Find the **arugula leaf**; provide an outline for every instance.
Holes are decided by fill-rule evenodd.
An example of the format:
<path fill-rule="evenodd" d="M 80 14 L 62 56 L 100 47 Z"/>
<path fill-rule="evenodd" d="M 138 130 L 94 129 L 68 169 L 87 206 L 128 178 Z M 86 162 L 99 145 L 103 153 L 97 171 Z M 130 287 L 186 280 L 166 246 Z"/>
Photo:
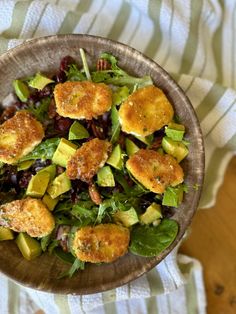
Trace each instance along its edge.
<path fill-rule="evenodd" d="M 145 225 L 145 226 L 140 225 L 136 226 L 132 229 L 131 236 L 131 241 L 129 249 L 132 253 L 138 255 L 148 257 L 156 256 L 168 247 L 169 247 L 176 237 L 178 233 L 178 223 L 174 220 L 167 219 L 163 219 L 158 226 L 149 226 Z"/>
<path fill-rule="evenodd" d="M 86 78 L 83 73 L 79 70 L 76 64 L 71 64 L 69 67 L 68 71 L 65 71 L 65 72 L 67 76 L 67 80 L 70 81 L 82 81 L 86 80 Z"/>
<path fill-rule="evenodd" d="M 67 277 L 71 278 L 74 274 L 76 271 L 80 270 L 84 270 L 85 266 L 85 262 L 78 260 L 80 259 L 75 259 L 74 263 L 73 264 L 69 270 L 62 273 L 58 278 L 59 279 L 66 277 Z"/>
<path fill-rule="evenodd" d="M 44 252 L 46 251 L 48 246 L 49 246 L 51 239 L 51 234 L 48 235 L 43 237 L 40 242 L 43 253 Z"/>
<path fill-rule="evenodd" d="M 110 142 L 114 144 L 118 139 L 120 134 L 121 126 L 120 128 L 119 117 L 118 112 L 115 106 L 116 105 L 112 105 L 111 111 L 111 115 L 112 127 L 111 129 L 112 133 Z"/>
<path fill-rule="evenodd" d="M 98 211 L 97 207 L 95 207 L 93 202 L 91 201 L 80 201 L 75 205 L 73 207 L 71 213 L 73 216 L 80 220 L 83 225 L 84 225 L 84 222 L 86 222 L 86 225 L 90 223 L 91 223 L 95 222 L 97 215 Z"/>
<path fill-rule="evenodd" d="M 50 243 L 49 247 L 48 245 L 48 250 L 49 254 L 53 254 L 51 253 L 53 252 L 55 248 L 59 246 L 59 241 L 55 239 Z"/>
<path fill-rule="evenodd" d="M 48 114 L 48 110 L 50 103 L 50 98 L 48 97 L 41 100 L 39 105 L 30 105 L 27 110 L 28 111 L 33 114 L 38 121 L 43 122 L 49 119 Z"/>
<path fill-rule="evenodd" d="M 18 161 L 21 162 L 27 160 L 31 160 L 40 159 L 44 160 L 48 159 L 52 159 L 54 153 L 60 141 L 60 138 L 50 138 L 52 139 L 48 139 L 43 142 L 42 142 L 30 153 L 24 157 L 23 157 Z"/>
<path fill-rule="evenodd" d="M 73 264 L 75 260 L 75 258 L 71 253 L 67 253 L 65 252 L 60 248 L 55 248 L 54 253 L 56 256 L 64 262 L 71 264 Z"/>

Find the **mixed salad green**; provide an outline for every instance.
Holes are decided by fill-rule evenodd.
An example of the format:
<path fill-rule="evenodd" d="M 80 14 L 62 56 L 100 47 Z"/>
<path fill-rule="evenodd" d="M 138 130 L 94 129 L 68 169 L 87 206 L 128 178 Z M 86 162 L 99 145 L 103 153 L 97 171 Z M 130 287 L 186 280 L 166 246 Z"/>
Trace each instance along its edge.
<path fill-rule="evenodd" d="M 183 200 L 183 194 L 188 190 L 184 183 L 174 186 L 167 187 L 164 193 L 158 194 L 151 192 L 135 179 L 125 166 L 127 160 L 141 149 L 149 149 L 157 151 L 162 155 L 169 154 L 180 162 L 188 155 L 188 142 L 184 139 L 185 127 L 176 119 L 161 129 L 146 137 L 136 136 L 122 132 L 118 113 L 119 107 L 134 91 L 154 83 L 149 75 L 140 78 L 132 76 L 119 67 L 116 57 L 108 53 L 101 54 L 94 69 L 88 69 L 85 53 L 81 50 L 82 67 L 80 67 L 72 57 L 66 56 L 61 62 L 59 71 L 54 75 L 49 76 L 38 73 L 32 77 L 13 81 L 14 90 L 17 98 L 16 102 L 2 112 L 1 123 L 11 118 L 17 111 L 27 110 L 39 121 L 44 125 L 45 138 L 36 148 L 13 165 L 1 163 L 0 178 L 0 199 L 1 205 L 16 199 L 21 199 L 29 195 L 40 198 L 54 216 L 56 226 L 52 233 L 42 238 L 36 239 L 21 233 L 16 236 L 16 242 L 23 255 L 30 260 L 44 252 L 55 255 L 66 263 L 72 264 L 71 268 L 63 276 L 72 276 L 77 269 L 84 269 L 86 263 L 76 258 L 71 250 L 71 240 L 75 231 L 84 226 L 111 223 L 120 224 L 130 229 L 130 238 L 129 251 L 134 254 L 148 257 L 157 255 L 168 247 L 176 238 L 178 231 L 178 225 L 176 221 L 170 218 Z M 60 190 L 55 198 L 44 189 L 42 196 L 38 191 L 29 192 L 30 186 L 35 185 L 34 178 L 41 173 L 45 173 L 45 169 L 49 173 L 47 182 L 59 182 L 59 177 L 63 175 L 66 165 L 57 161 L 58 146 L 66 145 L 73 151 L 80 147 L 84 143 L 95 137 L 109 141 L 113 146 L 112 154 L 106 163 L 93 178 L 94 191 L 100 196 L 101 202 L 97 205 L 89 192 L 88 184 L 78 179 L 67 182 L 67 186 Z M 79 121 L 59 116 L 56 112 L 53 93 L 56 84 L 68 81 L 87 81 L 98 83 L 105 83 L 111 87 L 113 103 L 110 111 L 96 119 Z M 0 240 L 14 239 L 15 235 L 11 230 L 0 226 Z"/>

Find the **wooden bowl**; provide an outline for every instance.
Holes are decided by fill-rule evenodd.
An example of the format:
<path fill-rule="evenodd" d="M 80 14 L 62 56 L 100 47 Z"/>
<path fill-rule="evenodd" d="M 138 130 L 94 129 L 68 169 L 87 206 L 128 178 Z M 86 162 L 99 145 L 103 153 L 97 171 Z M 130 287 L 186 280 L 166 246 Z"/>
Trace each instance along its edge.
<path fill-rule="evenodd" d="M 34 39 L 7 52 L 0 56 L 0 101 L 12 91 L 12 81 L 17 78 L 32 75 L 39 71 L 48 73 L 57 71 L 62 58 L 67 55 L 71 55 L 81 64 L 79 52 L 79 48 L 85 48 L 89 65 L 93 65 L 101 52 L 110 52 L 118 58 L 120 66 L 128 72 L 137 76 L 150 75 L 156 85 L 163 90 L 174 107 L 177 114 L 187 129 L 186 138 L 190 141 L 189 154 L 182 164 L 185 174 L 185 181 L 190 187 L 198 185 L 198 190 L 190 188 L 188 193 L 184 195 L 184 200 L 173 217 L 179 224 L 179 232 L 173 244 L 156 257 L 148 258 L 127 254 L 113 263 L 98 265 L 87 264 L 84 271 L 80 271 L 72 278 L 57 279 L 58 275 L 70 266 L 61 262 L 56 256 L 51 256 L 46 253 L 32 261 L 28 261 L 24 259 L 13 241 L 0 241 L 0 271 L 17 282 L 26 286 L 48 292 L 64 294 L 84 294 L 97 293 L 123 285 L 137 278 L 153 268 L 169 254 L 181 239 L 190 223 L 199 201 L 204 173 L 204 151 L 202 135 L 198 120 L 191 104 L 182 90 L 170 76 L 157 64 L 139 52 L 123 44 L 99 37 L 84 35 L 60 35 Z"/>

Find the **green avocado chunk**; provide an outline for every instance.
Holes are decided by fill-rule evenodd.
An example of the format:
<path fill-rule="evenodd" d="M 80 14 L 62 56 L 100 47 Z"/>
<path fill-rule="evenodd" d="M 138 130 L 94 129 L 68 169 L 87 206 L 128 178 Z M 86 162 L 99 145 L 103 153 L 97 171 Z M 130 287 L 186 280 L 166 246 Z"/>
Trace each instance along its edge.
<path fill-rule="evenodd" d="M 82 125 L 77 121 L 75 121 L 71 126 L 69 130 L 69 135 L 68 139 L 71 140 L 77 140 L 87 138 L 90 136 L 88 132 L 84 126 Z"/>
<path fill-rule="evenodd" d="M 25 259 L 30 260 L 31 260 L 41 255 L 42 251 L 41 246 L 38 241 L 33 238 L 31 238 L 28 234 L 24 233 L 20 233 L 17 237 L 16 239 L 16 243 L 18 247 Z"/>
<path fill-rule="evenodd" d="M 117 222 L 121 222 L 125 227 L 129 227 L 139 222 L 139 219 L 136 211 L 132 206 L 129 210 L 125 211 L 118 210 L 113 216 L 114 220 Z"/>
<path fill-rule="evenodd" d="M 131 240 L 129 249 L 131 253 L 142 256 L 149 257 L 157 256 L 159 254 L 171 245 L 171 244 L 175 239 L 178 233 L 178 228 L 179 230 L 178 224 L 175 220 L 167 219 L 163 219 L 160 224 L 156 226 L 140 225 L 134 226 L 131 232 Z"/>
<path fill-rule="evenodd" d="M 168 137 L 175 141 L 182 141 L 185 132 L 185 128 L 184 125 L 172 122 L 170 123 L 169 123 L 168 127 L 165 128 L 165 132 Z"/>
<path fill-rule="evenodd" d="M 17 166 L 17 171 L 20 171 L 29 169 L 34 162 L 34 160 L 28 160 L 20 162 Z"/>
<path fill-rule="evenodd" d="M 63 138 L 62 137 L 57 148 L 52 158 L 52 162 L 65 168 L 66 168 L 68 160 L 73 156 L 76 151 L 77 147 L 77 146 L 71 142 Z"/>
<path fill-rule="evenodd" d="M 117 145 L 116 145 L 111 154 L 109 158 L 106 163 L 119 170 L 122 170 L 123 166 L 123 161 L 121 148 L 119 144 Z"/>
<path fill-rule="evenodd" d="M 14 234 L 12 230 L 8 228 L 1 226 L 0 227 L 0 241 L 9 240 L 15 239 L 14 238 Z"/>
<path fill-rule="evenodd" d="M 152 144 L 154 137 L 152 133 L 151 135 L 145 136 L 141 136 L 135 135 L 135 139 L 136 138 L 145 144 L 149 146 L 150 145 Z"/>
<path fill-rule="evenodd" d="M 157 220 L 158 219 L 162 218 L 161 207 L 160 205 L 154 202 L 145 210 L 147 211 L 141 215 L 140 216 L 140 221 L 145 224 L 150 224 Z"/>
<path fill-rule="evenodd" d="M 16 94 L 21 101 L 23 102 L 27 101 L 28 97 L 29 97 L 30 93 L 28 86 L 23 82 L 20 80 L 14 80 L 13 82 L 13 86 Z"/>
<path fill-rule="evenodd" d="M 41 90 L 47 85 L 54 82 L 54 81 L 39 73 L 38 73 L 29 81 L 28 85 L 33 88 L 40 90 Z"/>
<path fill-rule="evenodd" d="M 32 177 L 29 183 L 27 188 L 26 193 L 27 196 L 38 197 L 42 197 L 45 193 L 48 186 L 48 184 L 50 180 L 50 174 L 47 172 L 38 172 L 37 174 Z"/>
<path fill-rule="evenodd" d="M 40 170 L 38 173 L 42 173 L 45 172 L 49 173 L 50 177 L 50 181 L 51 181 L 55 178 L 56 172 L 56 165 L 54 164 L 52 164 Z"/>
<path fill-rule="evenodd" d="M 52 197 L 48 194 L 46 192 L 42 199 L 42 201 L 47 207 L 50 211 L 53 211 L 59 200 L 59 198 L 53 198 L 55 199 L 51 198 Z"/>
<path fill-rule="evenodd" d="M 126 138 L 125 143 L 126 147 L 126 151 L 129 157 L 130 157 L 136 153 L 139 149 L 139 147 L 132 141 L 130 139 Z"/>
<path fill-rule="evenodd" d="M 63 173 L 56 177 L 49 186 L 47 190 L 47 192 L 50 196 L 53 199 L 57 198 L 60 195 L 70 190 L 71 188 L 71 183 L 69 179 L 66 175 L 66 172 L 63 172 Z"/>
<path fill-rule="evenodd" d="M 97 183 L 99 186 L 106 187 L 113 187 L 115 186 L 115 182 L 113 174 L 111 169 L 110 166 L 104 166 L 98 171 L 97 176 Z"/>
<path fill-rule="evenodd" d="M 166 136 L 162 138 L 162 147 L 167 154 L 171 155 L 176 158 L 178 162 L 181 162 L 188 154 L 188 148 L 181 142 L 175 141 L 170 138 Z"/>

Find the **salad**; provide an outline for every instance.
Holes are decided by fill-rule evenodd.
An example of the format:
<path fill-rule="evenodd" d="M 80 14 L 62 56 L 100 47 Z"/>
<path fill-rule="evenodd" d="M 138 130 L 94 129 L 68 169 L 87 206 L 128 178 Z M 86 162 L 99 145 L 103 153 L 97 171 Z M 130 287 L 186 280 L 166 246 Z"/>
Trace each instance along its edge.
<path fill-rule="evenodd" d="M 80 49 L 82 64 L 80 68 L 72 56 L 65 56 L 61 61 L 59 71 L 51 76 L 36 72 L 35 76 L 13 80 L 14 93 L 10 96 L 11 101 L 2 109 L 0 131 L 0 241 L 14 239 L 24 258 L 31 260 L 46 252 L 53 254 L 72 266 L 60 277 L 71 276 L 79 269 L 84 269 L 86 263 L 111 263 L 127 253 L 148 257 L 157 256 L 173 242 L 178 232 L 178 223 L 171 217 L 181 204 L 186 187 L 181 162 L 188 154 L 188 142 L 184 139 L 185 127 L 174 113 L 174 109 L 162 90 L 154 85 L 150 76 L 133 77 L 119 67 L 116 57 L 108 53 L 102 53 L 93 69 L 89 69 L 84 50 Z"/>

